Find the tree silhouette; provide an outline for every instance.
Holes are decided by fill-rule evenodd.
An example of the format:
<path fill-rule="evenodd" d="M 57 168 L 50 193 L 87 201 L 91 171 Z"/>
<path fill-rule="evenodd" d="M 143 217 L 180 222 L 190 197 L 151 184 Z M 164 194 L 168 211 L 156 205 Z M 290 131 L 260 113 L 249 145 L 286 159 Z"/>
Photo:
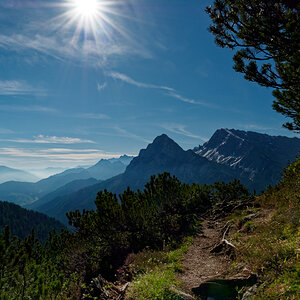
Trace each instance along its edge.
<path fill-rule="evenodd" d="M 273 109 L 291 119 L 291 122 L 287 122 L 283 126 L 289 129 L 298 132 L 300 131 L 300 0 L 215 0 L 213 6 L 209 6 L 206 10 L 213 22 L 209 29 L 215 36 L 215 41 L 220 47 L 225 48 L 236 49 L 233 59 L 234 61 L 234 69 L 238 72 L 243 73 L 245 78 L 250 81 L 255 82 L 263 86 L 274 88 L 273 95 L 276 99 L 273 103 Z"/>

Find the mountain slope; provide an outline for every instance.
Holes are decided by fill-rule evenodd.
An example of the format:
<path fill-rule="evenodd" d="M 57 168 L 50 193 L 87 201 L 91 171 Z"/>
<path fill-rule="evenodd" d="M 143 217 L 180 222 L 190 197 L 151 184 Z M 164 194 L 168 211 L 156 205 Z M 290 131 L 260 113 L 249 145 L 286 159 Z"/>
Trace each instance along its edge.
<path fill-rule="evenodd" d="M 208 183 L 206 184 L 213 183 L 220 180 L 228 181 L 232 179 L 235 174 L 226 166 L 221 166 L 202 157 L 198 157 L 191 150 L 185 151 L 176 143 L 166 135 L 164 134 L 154 139 L 153 143 L 149 144 L 147 148 L 140 151 L 139 156 L 133 159 L 131 164 L 127 168 L 124 174 L 124 180 L 129 183 L 132 188 L 141 188 L 149 179 L 151 175 L 167 171 L 176 176 L 183 182 L 189 183 L 196 182 L 201 184 Z"/>
<path fill-rule="evenodd" d="M 4 202 L 0 202 L 0 232 L 7 224 L 10 228 L 12 235 L 16 235 L 21 238 L 24 238 L 32 232 L 33 228 L 36 234 L 39 239 L 43 241 L 46 239 L 49 232 L 55 230 L 58 232 L 64 227 L 60 222 L 43 214 L 25 209 L 19 206 L 12 203 Z"/>
<path fill-rule="evenodd" d="M 71 169 L 59 174 L 51 176 L 49 178 L 41 180 L 35 183 L 17 182 L 13 181 L 7 182 L 0 184 L 0 201 L 6 201 L 15 203 L 20 205 L 24 205 L 32 203 L 36 201 L 48 193 L 53 191 L 72 181 L 80 179 L 86 179 L 90 178 L 90 174 L 83 169 Z"/>
<path fill-rule="evenodd" d="M 223 166 L 196 155 L 192 150 L 185 151 L 177 144 L 166 135 L 161 135 L 154 140 L 152 144 L 149 144 L 147 148 L 140 151 L 139 155 L 132 160 L 124 173 L 103 182 L 85 188 L 71 194 L 56 198 L 44 205 L 36 208 L 39 211 L 43 212 L 60 220 L 66 223 L 65 213 L 70 210 L 81 209 L 89 209 L 94 208 L 94 201 L 98 191 L 106 189 L 115 193 L 122 193 L 129 185 L 132 190 L 142 189 L 149 180 L 151 175 L 155 175 L 166 171 L 178 177 L 182 182 L 191 183 L 196 182 L 202 184 L 209 184 L 218 181 L 229 181 L 234 179 L 236 174 L 227 166 Z M 245 184 L 251 184 L 246 178 L 242 178 Z"/>
<path fill-rule="evenodd" d="M 88 178 L 90 179 L 75 180 L 61 187 L 54 191 L 47 194 L 37 201 L 34 202 L 30 204 L 25 205 L 24 208 L 31 209 L 35 209 L 43 205 L 47 205 L 47 203 L 54 199 L 58 197 L 64 197 L 69 194 L 73 192 L 75 192 L 88 186 L 94 185 L 95 184 L 100 182 L 95 179 L 96 178 Z"/>
<path fill-rule="evenodd" d="M 89 172 L 90 176 L 98 180 L 105 180 L 122 173 L 124 172 L 127 166 L 131 161 L 133 157 L 125 155 L 124 155 L 119 158 L 105 159 L 101 159 L 98 163 L 87 169 L 88 173 Z"/>
<path fill-rule="evenodd" d="M 209 141 L 197 149 L 185 151 L 165 134 L 157 137 L 146 149 L 142 149 L 137 157 L 133 158 L 123 174 L 118 175 L 102 182 L 98 181 L 93 185 L 75 190 L 66 188 L 67 193 L 63 190 L 49 196 L 48 200 L 36 201 L 34 208 L 51 216 L 56 217 L 65 222 L 65 213 L 70 210 L 94 208 L 94 201 L 99 190 L 106 189 L 115 193 L 122 193 L 129 185 L 133 190 L 142 189 L 145 183 L 149 181 L 151 175 L 155 175 L 166 171 L 177 177 L 180 181 L 188 183 L 210 184 L 219 181 L 230 181 L 237 178 L 250 189 L 259 191 L 266 188 L 268 184 L 273 184 L 278 182 L 281 169 L 287 162 L 295 157 L 300 147 L 300 140 L 296 138 L 274 137 L 257 133 L 235 130 L 219 129 Z M 121 163 L 113 159 L 109 162 L 101 160 L 95 166 L 83 170 L 87 176 L 91 170 L 96 171 L 110 164 Z M 69 170 L 52 178 L 46 179 L 46 183 L 50 183 L 54 186 L 59 186 L 58 176 L 76 176 Z M 77 173 L 81 174 L 82 170 L 78 169 Z"/>
<path fill-rule="evenodd" d="M 249 132 L 231 129 L 221 129 L 216 131 L 210 140 L 202 146 L 194 149 L 195 153 L 210 160 L 218 163 L 222 165 L 226 165 L 237 171 L 243 176 L 247 176 L 254 184 L 259 189 L 263 189 L 269 184 L 274 185 L 279 181 L 281 171 L 290 161 L 294 161 L 300 149 L 300 139 L 296 138 L 291 138 L 280 136 L 271 136 L 254 132 Z"/>
<path fill-rule="evenodd" d="M 5 166 L 0 166 L 0 183 L 3 183 L 9 181 L 16 181 L 31 182 L 35 182 L 39 180 L 39 178 L 32 174 L 28 172 L 21 170 L 9 168 Z"/>
<path fill-rule="evenodd" d="M 81 180 L 87 180 L 91 178 L 99 180 L 104 180 L 124 172 L 127 166 L 132 159 L 132 157 L 124 155 L 119 158 L 108 159 L 106 160 L 103 159 L 93 166 L 87 169 L 81 168 L 77 168 L 69 169 L 63 172 L 41 180 L 35 183 L 30 183 L 14 181 L 11 181 L 0 184 L 0 200 L 11 202 L 21 205 L 25 205 L 31 208 L 31 204 L 41 199 L 46 195 L 74 181 Z M 56 197 L 65 194 L 62 190 L 60 194 L 58 190 Z M 80 189 L 86 185 L 79 184 Z M 77 190 L 73 188 L 74 189 L 68 191 L 71 192 Z M 70 186 L 65 188 L 67 191 L 70 187 Z M 72 187 L 76 187 L 75 183 Z"/>

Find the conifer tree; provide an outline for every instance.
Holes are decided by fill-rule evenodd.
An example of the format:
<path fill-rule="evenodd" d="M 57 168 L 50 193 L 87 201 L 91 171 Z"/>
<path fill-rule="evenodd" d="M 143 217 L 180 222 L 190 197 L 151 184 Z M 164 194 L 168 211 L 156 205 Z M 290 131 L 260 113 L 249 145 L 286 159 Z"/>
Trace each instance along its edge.
<path fill-rule="evenodd" d="M 255 82 L 263 86 L 273 88 L 273 95 L 275 99 L 273 103 L 273 107 L 276 111 L 291 119 L 283 125 L 290 130 L 300 132 L 300 0 L 215 0 L 213 6 L 209 6 L 206 10 L 213 22 L 209 29 L 215 36 L 216 43 L 222 48 L 226 47 L 236 51 L 233 58 L 234 62 L 234 69 L 238 72 L 243 73 L 245 78 L 250 81 Z"/>

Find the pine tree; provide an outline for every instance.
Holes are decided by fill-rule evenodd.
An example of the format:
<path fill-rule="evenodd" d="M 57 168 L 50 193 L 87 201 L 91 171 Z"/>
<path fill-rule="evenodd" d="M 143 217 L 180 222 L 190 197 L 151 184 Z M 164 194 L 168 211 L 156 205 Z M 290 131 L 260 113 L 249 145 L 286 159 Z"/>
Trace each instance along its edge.
<path fill-rule="evenodd" d="M 300 131 L 300 0 L 215 0 L 214 5 L 207 7 L 206 10 L 213 22 L 209 29 L 215 36 L 216 43 L 222 48 L 226 47 L 236 51 L 233 58 L 234 62 L 234 69 L 238 72 L 243 73 L 245 78 L 250 81 L 255 82 L 263 86 L 273 88 L 273 95 L 276 99 L 273 103 L 273 108 L 278 112 L 291 119 L 291 122 L 287 122 L 283 126 L 289 129 L 298 132 Z"/>

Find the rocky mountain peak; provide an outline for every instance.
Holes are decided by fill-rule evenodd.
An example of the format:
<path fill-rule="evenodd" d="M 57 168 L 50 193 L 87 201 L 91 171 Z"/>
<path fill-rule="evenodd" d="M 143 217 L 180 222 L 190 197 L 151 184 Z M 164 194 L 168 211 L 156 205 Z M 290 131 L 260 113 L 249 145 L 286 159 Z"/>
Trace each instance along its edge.
<path fill-rule="evenodd" d="M 209 141 L 204 144 L 204 145 L 194 149 L 195 153 L 210 160 L 220 164 L 224 164 L 234 169 L 240 169 L 242 173 L 247 174 L 250 180 L 255 180 L 253 179 L 258 176 L 270 177 L 270 182 L 275 183 L 279 178 L 271 178 L 273 173 L 279 174 L 281 169 L 287 164 L 289 160 L 292 161 L 295 159 L 295 154 L 300 148 L 300 139 L 277 136 L 272 136 L 255 132 L 223 128 L 216 131 Z M 276 168 L 277 172 L 272 171 Z"/>
<path fill-rule="evenodd" d="M 146 149 L 141 150 L 140 155 L 146 154 L 150 155 L 162 153 L 167 154 L 171 156 L 184 152 L 184 150 L 175 142 L 165 134 L 162 134 L 154 139 L 152 143 L 148 145 Z"/>
<path fill-rule="evenodd" d="M 154 139 L 152 143 L 148 145 L 146 149 L 142 149 L 137 157 L 134 158 L 129 165 L 126 170 L 128 172 L 137 171 L 137 169 L 145 171 L 145 169 L 158 170 L 162 172 L 164 167 L 167 172 L 170 166 L 176 165 L 181 163 L 183 164 L 190 161 L 196 157 L 197 155 L 191 151 L 185 151 L 175 142 L 165 134 L 162 134 Z M 155 173 L 153 174 L 158 172 L 151 171 Z"/>

